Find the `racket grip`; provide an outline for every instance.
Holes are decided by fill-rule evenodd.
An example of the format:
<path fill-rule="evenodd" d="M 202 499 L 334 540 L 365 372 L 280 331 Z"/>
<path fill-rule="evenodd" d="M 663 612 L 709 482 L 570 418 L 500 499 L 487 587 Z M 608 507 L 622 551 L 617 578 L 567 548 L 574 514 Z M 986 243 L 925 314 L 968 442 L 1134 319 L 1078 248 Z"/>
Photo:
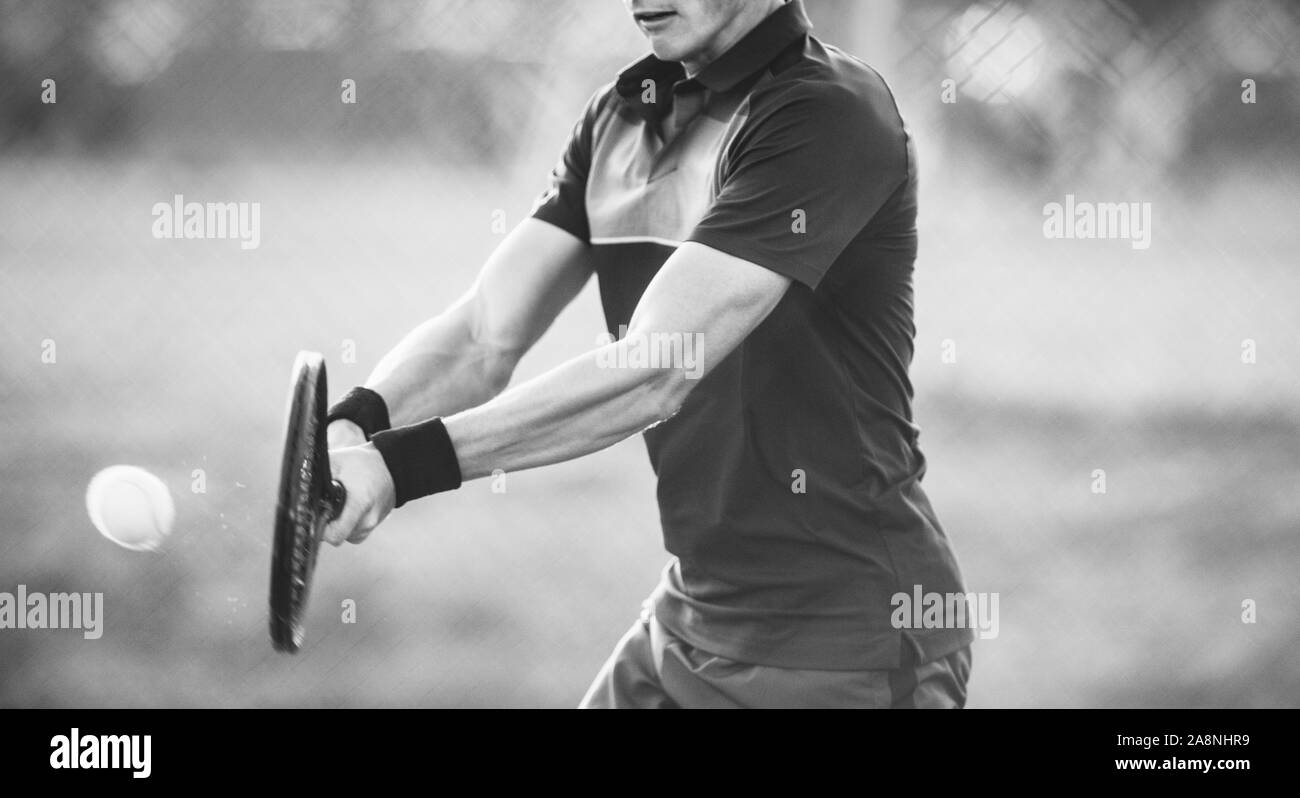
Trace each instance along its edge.
<path fill-rule="evenodd" d="M 333 479 L 324 496 L 328 511 L 328 520 L 332 522 L 339 517 L 346 503 L 347 497 L 347 492 L 345 487 L 340 481 Z"/>

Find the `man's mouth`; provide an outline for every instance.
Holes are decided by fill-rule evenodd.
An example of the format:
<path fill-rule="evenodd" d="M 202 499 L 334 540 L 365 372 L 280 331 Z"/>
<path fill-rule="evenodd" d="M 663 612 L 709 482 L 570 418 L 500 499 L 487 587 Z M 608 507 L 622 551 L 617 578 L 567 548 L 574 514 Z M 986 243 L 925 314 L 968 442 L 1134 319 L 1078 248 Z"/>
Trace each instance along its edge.
<path fill-rule="evenodd" d="M 672 11 L 641 11 L 633 13 L 634 18 L 637 23 L 648 27 L 653 26 L 657 26 L 676 16 L 676 12 Z"/>

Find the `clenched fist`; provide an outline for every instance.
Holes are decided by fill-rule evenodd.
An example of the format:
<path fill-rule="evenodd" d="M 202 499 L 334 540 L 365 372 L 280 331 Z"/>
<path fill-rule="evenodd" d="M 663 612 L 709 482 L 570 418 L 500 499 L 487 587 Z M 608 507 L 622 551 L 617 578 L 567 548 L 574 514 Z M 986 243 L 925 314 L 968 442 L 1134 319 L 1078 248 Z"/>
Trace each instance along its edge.
<path fill-rule="evenodd" d="M 323 534 L 324 540 L 336 546 L 344 542 L 360 543 L 383 521 L 392 510 L 396 501 L 394 484 L 382 455 L 371 443 L 358 444 L 330 450 L 329 455 L 332 476 L 346 487 L 347 499 L 340 516 L 325 527 Z"/>

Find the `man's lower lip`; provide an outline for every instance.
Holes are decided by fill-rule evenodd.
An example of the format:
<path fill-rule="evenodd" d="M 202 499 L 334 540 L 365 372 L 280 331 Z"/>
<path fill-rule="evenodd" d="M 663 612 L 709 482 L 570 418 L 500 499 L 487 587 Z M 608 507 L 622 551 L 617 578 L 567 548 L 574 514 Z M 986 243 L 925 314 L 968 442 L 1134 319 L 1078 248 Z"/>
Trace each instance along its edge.
<path fill-rule="evenodd" d="M 675 20 L 676 14 L 668 14 L 663 16 L 652 18 L 643 18 L 638 20 L 638 24 L 644 29 L 653 29 L 663 27 Z"/>

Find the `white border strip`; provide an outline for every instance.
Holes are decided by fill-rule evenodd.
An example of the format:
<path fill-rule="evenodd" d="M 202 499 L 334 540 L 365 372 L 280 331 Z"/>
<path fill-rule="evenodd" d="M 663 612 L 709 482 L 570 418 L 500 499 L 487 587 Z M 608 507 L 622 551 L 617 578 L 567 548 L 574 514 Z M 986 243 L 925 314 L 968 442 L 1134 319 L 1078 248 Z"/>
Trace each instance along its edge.
<path fill-rule="evenodd" d="M 615 244 L 638 243 L 652 243 L 670 247 L 678 247 L 685 242 L 650 236 L 613 236 L 609 237 L 592 237 L 589 239 L 591 244 L 596 245 Z"/>

